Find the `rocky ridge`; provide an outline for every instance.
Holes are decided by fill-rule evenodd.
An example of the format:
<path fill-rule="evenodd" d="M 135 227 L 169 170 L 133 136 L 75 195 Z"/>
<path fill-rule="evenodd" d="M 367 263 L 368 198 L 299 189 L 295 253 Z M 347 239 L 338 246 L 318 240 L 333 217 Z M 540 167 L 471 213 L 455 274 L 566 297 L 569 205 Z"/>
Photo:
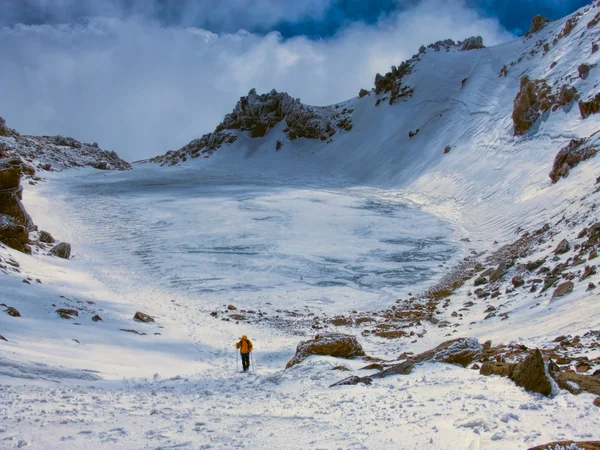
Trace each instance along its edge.
<path fill-rule="evenodd" d="M 353 109 L 344 107 L 340 104 L 323 107 L 316 107 L 302 104 L 300 99 L 291 97 L 288 93 L 273 90 L 265 94 L 257 94 L 256 89 L 251 89 L 247 95 L 240 98 L 232 112 L 225 117 L 212 133 L 205 134 L 177 150 L 173 150 L 140 163 L 152 162 L 162 165 L 176 165 L 199 157 L 208 158 L 223 146 L 235 143 L 243 131 L 251 138 L 261 138 L 281 122 L 285 120 L 284 136 L 290 141 L 300 138 L 320 140 L 330 144 L 336 133 L 351 131 L 353 127 L 352 120 Z M 410 74 L 414 65 L 428 49 L 435 51 L 467 51 L 485 48 L 481 36 L 476 36 L 457 42 L 450 40 L 440 41 L 422 48 L 417 55 L 397 66 L 392 66 L 390 71 L 384 75 L 376 74 L 373 90 L 362 89 L 359 93 L 359 98 L 368 97 L 372 91 L 377 97 L 375 106 L 379 106 L 381 102 L 388 101 L 391 106 L 399 100 L 411 98 L 414 91 L 411 87 L 402 83 L 403 78 Z M 285 144 L 279 140 L 274 150 L 279 150 Z"/>

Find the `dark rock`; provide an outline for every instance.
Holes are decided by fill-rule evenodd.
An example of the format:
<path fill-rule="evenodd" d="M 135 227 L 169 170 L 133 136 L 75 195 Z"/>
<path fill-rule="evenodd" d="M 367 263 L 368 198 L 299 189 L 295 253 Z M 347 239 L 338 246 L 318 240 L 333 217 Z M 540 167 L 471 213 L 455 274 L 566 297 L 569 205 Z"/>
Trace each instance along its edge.
<path fill-rule="evenodd" d="M 242 321 L 247 320 L 246 316 L 245 316 L 241 314 L 233 314 L 228 317 L 232 320 L 238 321 Z"/>
<path fill-rule="evenodd" d="M 497 362 L 491 362 L 487 361 L 482 364 L 480 371 L 480 374 L 485 376 L 496 375 L 505 377 L 509 376 L 511 368 L 511 364 L 507 363 Z"/>
<path fill-rule="evenodd" d="M 154 319 L 150 316 L 149 315 L 139 311 L 137 311 L 134 316 L 134 320 L 146 323 L 150 323 L 154 322 Z"/>
<path fill-rule="evenodd" d="M 70 258 L 71 250 L 71 245 L 67 243 L 63 242 L 62 242 L 52 247 L 52 248 L 49 253 L 52 255 L 65 259 L 69 259 Z"/>
<path fill-rule="evenodd" d="M 73 138 L 69 137 L 64 137 L 59 135 L 53 137 L 53 143 L 58 146 L 65 146 L 75 148 L 81 148 L 82 146 L 81 142 L 80 142 Z"/>
<path fill-rule="evenodd" d="M 594 157 L 597 153 L 597 149 L 592 145 L 588 143 L 588 139 L 572 139 L 569 144 L 560 150 L 556 156 L 553 165 L 553 167 L 549 175 L 553 183 L 556 183 L 560 178 L 567 177 L 571 169 L 575 167 L 581 162 Z"/>
<path fill-rule="evenodd" d="M 16 308 L 12 307 L 7 307 L 6 312 L 9 316 L 16 317 L 21 317 L 21 315 L 19 311 Z"/>
<path fill-rule="evenodd" d="M 591 115 L 598 113 L 600 110 L 600 92 L 592 98 L 588 100 L 579 102 L 579 108 L 581 116 L 585 119 Z"/>
<path fill-rule="evenodd" d="M 120 329 L 120 331 L 122 331 L 134 334 L 141 335 L 146 335 L 146 333 L 141 333 L 136 330 L 132 329 Z"/>
<path fill-rule="evenodd" d="M 588 392 L 596 395 L 600 395 L 600 377 L 578 373 L 572 370 L 561 371 L 561 370 L 556 369 L 549 371 L 560 388 L 566 390 L 575 395 L 578 395 L 583 392 Z"/>
<path fill-rule="evenodd" d="M 406 331 L 400 330 L 377 330 L 375 333 L 376 336 L 388 339 L 394 339 L 403 337 L 407 335 Z"/>
<path fill-rule="evenodd" d="M 316 335 L 314 339 L 306 341 L 302 341 L 298 344 L 295 356 L 287 363 L 286 368 L 289 368 L 301 362 L 310 355 L 326 355 L 336 357 L 350 358 L 365 355 L 364 351 L 355 336 L 338 333 L 322 333 L 324 334 Z"/>
<path fill-rule="evenodd" d="M 66 319 L 72 319 L 74 315 L 75 316 L 79 316 L 79 315 L 78 311 L 74 309 L 64 308 L 60 308 L 56 310 L 56 312 L 61 318 Z"/>
<path fill-rule="evenodd" d="M 353 322 L 351 318 L 343 316 L 339 316 L 330 320 L 330 323 L 335 326 L 352 326 Z"/>
<path fill-rule="evenodd" d="M 524 285 L 525 283 L 524 279 L 520 276 L 514 276 L 511 281 L 514 287 L 519 287 Z"/>
<path fill-rule="evenodd" d="M 559 285 L 555 290 L 552 297 L 555 298 L 562 297 L 572 292 L 574 287 L 574 283 L 570 281 L 569 281 Z"/>
<path fill-rule="evenodd" d="M 105 161 L 98 161 L 90 165 L 92 166 L 92 167 L 99 170 L 109 170 L 109 167 L 107 162 Z"/>
<path fill-rule="evenodd" d="M 39 234 L 39 238 L 40 242 L 46 243 L 48 244 L 52 244 L 56 242 L 55 240 L 50 233 L 42 230 Z"/>
<path fill-rule="evenodd" d="M 450 152 L 451 150 L 451 146 L 446 146 L 444 149 L 444 153 L 446 154 Z"/>
<path fill-rule="evenodd" d="M 487 284 L 488 282 L 487 278 L 483 276 L 481 276 L 474 280 L 474 286 L 478 286 Z"/>
<path fill-rule="evenodd" d="M 592 282 L 591 281 L 588 285 L 587 291 L 590 291 L 596 288 L 596 285 Z"/>
<path fill-rule="evenodd" d="M 558 255 L 566 253 L 571 250 L 569 249 L 571 248 L 569 242 L 565 239 L 563 239 L 558 245 L 554 251 L 554 254 Z"/>
<path fill-rule="evenodd" d="M 380 371 L 384 369 L 384 366 L 381 364 L 377 363 L 374 363 L 370 364 L 359 369 L 362 370 L 378 370 Z"/>
<path fill-rule="evenodd" d="M 536 349 L 526 357 L 524 361 L 515 365 L 511 371 L 509 378 L 518 385 L 531 392 L 536 392 L 546 396 L 550 395 L 552 391 L 551 383 L 546 374 L 544 362 L 540 351 Z"/>
<path fill-rule="evenodd" d="M 593 67 L 589 65 L 584 63 L 578 67 L 578 73 L 580 78 L 582 78 L 586 77 L 592 68 Z"/>
<path fill-rule="evenodd" d="M 0 340 L 8 342 L 8 341 L 4 336 L 0 335 Z"/>
<path fill-rule="evenodd" d="M 227 310 L 232 311 L 238 310 L 237 309 L 236 307 L 232 305 L 228 305 L 227 308 Z"/>
<path fill-rule="evenodd" d="M 535 15 L 532 20 L 532 22 L 528 35 L 535 33 L 542 29 L 549 21 L 549 20 L 545 18 L 541 15 Z"/>
<path fill-rule="evenodd" d="M 476 36 L 468 38 L 466 40 L 462 42 L 461 52 L 462 51 L 466 51 L 485 48 L 484 44 L 483 43 L 483 38 L 480 36 Z"/>
<path fill-rule="evenodd" d="M 40 166 L 42 170 L 49 171 L 51 171 L 52 167 L 50 163 L 45 163 Z"/>
<path fill-rule="evenodd" d="M 359 94 L 359 98 L 363 98 L 365 96 L 369 94 L 369 91 L 368 91 L 364 89 L 360 89 Z"/>
<path fill-rule="evenodd" d="M 0 242 L 1 242 L 14 249 L 22 252 L 26 251 L 28 240 L 29 239 L 27 229 L 22 225 L 17 222 L 14 218 L 4 214 L 0 214 Z"/>
<path fill-rule="evenodd" d="M 600 408 L 600 397 L 598 397 L 593 401 L 593 405 Z M 599 447 L 600 449 L 600 446 Z"/>
<path fill-rule="evenodd" d="M 484 362 L 481 368 L 480 373 L 487 376 L 492 375 L 496 375 L 508 377 L 516 384 L 531 392 L 536 392 L 546 396 L 551 395 L 552 387 L 550 381 L 546 374 L 544 362 L 540 351 L 537 349 L 532 352 L 521 362 L 516 364 L 500 362 Z"/>
<path fill-rule="evenodd" d="M 582 275 L 580 279 L 580 281 L 583 281 L 593 275 L 596 275 L 596 267 L 594 266 L 586 266 Z"/>
<path fill-rule="evenodd" d="M 96 314 L 97 315 L 95 315 L 90 319 L 95 322 L 103 321 L 103 320 L 100 316 Z"/>
<path fill-rule="evenodd" d="M 510 265 L 509 262 L 505 261 L 499 264 L 495 271 L 491 274 L 490 278 L 490 282 L 498 281 L 499 280 L 504 276 L 508 269 Z"/>

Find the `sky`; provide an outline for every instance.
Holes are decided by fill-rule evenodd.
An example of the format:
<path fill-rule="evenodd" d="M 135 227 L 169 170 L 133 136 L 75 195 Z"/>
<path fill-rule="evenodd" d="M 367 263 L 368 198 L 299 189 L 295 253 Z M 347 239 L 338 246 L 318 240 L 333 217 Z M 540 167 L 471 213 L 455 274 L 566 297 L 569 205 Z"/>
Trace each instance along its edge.
<path fill-rule="evenodd" d="M 361 87 L 372 88 L 374 75 L 409 58 L 424 44 L 447 38 L 458 40 L 480 34 L 488 46 L 511 39 L 527 31 L 533 14 L 541 14 L 555 20 L 588 3 L 582 0 L 219 0 L 23 0 L 0 0 L 0 116 L 23 134 L 63 134 L 113 150 L 129 161 L 149 157 L 178 148 L 212 129 L 232 110 L 238 99 L 252 88 L 264 93 L 274 88 L 314 105 L 327 105 L 355 96 Z"/>

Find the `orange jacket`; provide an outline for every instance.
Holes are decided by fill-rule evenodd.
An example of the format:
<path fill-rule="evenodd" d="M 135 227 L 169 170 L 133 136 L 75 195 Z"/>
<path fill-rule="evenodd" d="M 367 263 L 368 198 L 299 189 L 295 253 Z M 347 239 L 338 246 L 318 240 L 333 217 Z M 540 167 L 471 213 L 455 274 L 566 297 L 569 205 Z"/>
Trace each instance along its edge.
<path fill-rule="evenodd" d="M 241 353 L 248 353 L 252 351 L 253 347 L 253 346 L 250 340 L 246 339 L 243 339 L 236 343 L 236 347 L 238 350 L 239 348 Z"/>

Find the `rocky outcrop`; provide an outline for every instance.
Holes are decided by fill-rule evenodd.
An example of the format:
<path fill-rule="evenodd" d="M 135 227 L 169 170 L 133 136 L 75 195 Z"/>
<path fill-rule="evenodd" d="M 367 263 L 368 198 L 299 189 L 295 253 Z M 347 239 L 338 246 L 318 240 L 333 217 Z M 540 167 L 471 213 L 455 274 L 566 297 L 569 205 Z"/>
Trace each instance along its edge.
<path fill-rule="evenodd" d="M 4 118 L 0 117 L 0 136 L 7 137 L 14 137 L 20 135 L 15 130 L 8 127 Z"/>
<path fill-rule="evenodd" d="M 251 138 L 263 138 L 273 127 L 285 120 L 285 127 L 284 132 L 290 141 L 300 138 L 327 140 L 339 131 L 350 131 L 352 127 L 350 115 L 353 111 L 346 108 L 339 110 L 339 107 L 313 107 L 302 104 L 299 99 L 294 99 L 286 93 L 273 90 L 267 94 L 258 95 L 253 88 L 247 96 L 241 97 L 232 112 L 226 115 L 222 122 L 216 128 L 214 132 L 206 134 L 176 151 L 169 151 L 165 154 L 148 160 L 155 163 L 174 165 L 188 160 L 188 158 L 209 157 L 223 146 L 234 143 L 238 138 L 240 132 L 247 132 Z"/>
<path fill-rule="evenodd" d="M 24 252 L 29 253 L 28 240 L 28 233 L 34 229 L 33 221 L 25 209 L 21 201 L 22 194 L 21 177 L 24 170 L 32 174 L 32 169 L 26 165 L 18 158 L 13 157 L 8 159 L 0 159 L 0 241 L 12 248 Z"/>
<path fill-rule="evenodd" d="M 353 376 L 336 383 L 331 386 L 354 385 L 361 383 L 366 384 L 371 384 L 374 378 L 382 378 L 393 375 L 404 375 L 409 374 L 416 365 L 429 361 L 459 365 L 465 367 L 473 361 L 482 352 L 483 346 L 476 339 L 470 338 L 458 338 L 443 343 L 433 349 L 417 355 L 408 358 L 402 362 L 391 366 L 373 375 L 365 377 L 359 377 Z"/>
<path fill-rule="evenodd" d="M 316 335 L 314 339 L 300 342 L 297 347 L 295 356 L 287 363 L 286 368 L 290 368 L 299 363 L 311 355 L 324 355 L 336 357 L 350 358 L 365 355 L 364 351 L 355 336 L 339 333 L 325 333 Z"/>
<path fill-rule="evenodd" d="M 576 99 L 578 94 L 576 88 L 566 85 L 562 85 L 554 93 L 545 80 L 532 80 L 526 75 L 521 78 L 519 93 L 515 96 L 513 113 L 514 135 L 522 135 L 526 133 L 542 114 L 549 110 L 554 111 L 560 107 L 568 105 Z"/>
<path fill-rule="evenodd" d="M 551 20 L 545 18 L 541 15 L 537 15 L 533 17 L 530 29 L 526 36 L 528 36 L 538 32 L 539 31 Z"/>
<path fill-rule="evenodd" d="M 484 44 L 483 43 L 483 38 L 480 36 L 474 36 L 468 38 L 462 42 L 461 51 L 467 51 L 485 48 Z"/>
<path fill-rule="evenodd" d="M 579 108 L 581 116 L 585 119 L 591 115 L 598 113 L 600 110 L 600 92 L 592 98 L 588 100 L 579 102 Z"/>
<path fill-rule="evenodd" d="M 28 233 L 26 228 L 18 223 L 11 217 L 4 214 L 0 214 L 0 241 L 11 248 L 23 252 L 28 252 L 27 244 L 28 242 Z"/>
<path fill-rule="evenodd" d="M 585 139 L 572 139 L 568 145 L 559 151 L 555 158 L 552 170 L 549 175 L 553 183 L 556 183 L 561 178 L 565 178 L 569 175 L 569 171 L 580 163 L 595 156 L 598 151 L 592 144 L 589 144 L 589 140 L 584 138 Z"/>
<path fill-rule="evenodd" d="M 516 384 L 531 392 L 536 392 L 546 396 L 550 395 L 552 391 L 552 386 L 545 370 L 545 365 L 540 351 L 537 349 L 532 352 L 520 363 L 484 362 L 480 370 L 481 374 L 486 376 L 493 375 L 508 377 Z"/>

